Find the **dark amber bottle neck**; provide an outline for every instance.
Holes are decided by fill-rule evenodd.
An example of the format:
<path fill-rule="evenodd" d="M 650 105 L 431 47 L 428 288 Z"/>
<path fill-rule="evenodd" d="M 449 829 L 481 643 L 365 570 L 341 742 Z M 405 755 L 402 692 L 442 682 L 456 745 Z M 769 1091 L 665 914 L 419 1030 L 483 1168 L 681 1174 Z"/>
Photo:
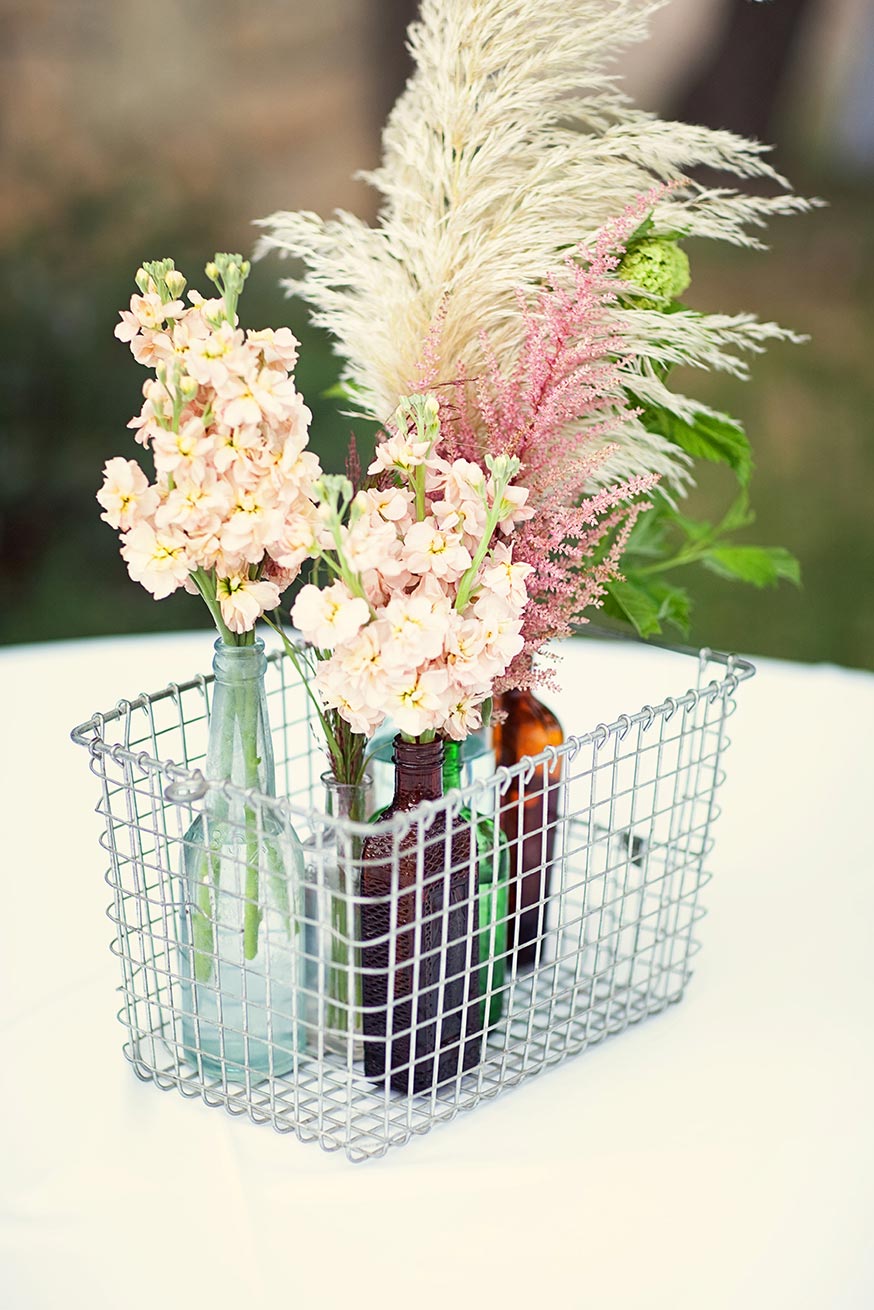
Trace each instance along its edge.
<path fill-rule="evenodd" d="M 563 732 L 557 717 L 528 689 L 514 689 L 503 694 L 500 707 L 505 717 L 496 736 L 498 764 L 511 766 L 525 755 L 536 756 L 547 746 L 559 746 L 563 740 Z"/>
<path fill-rule="evenodd" d="M 394 741 L 395 783 L 393 809 L 409 809 L 423 801 L 439 799 L 443 793 L 443 742 L 439 739 L 426 743 L 406 742 L 399 735 Z"/>

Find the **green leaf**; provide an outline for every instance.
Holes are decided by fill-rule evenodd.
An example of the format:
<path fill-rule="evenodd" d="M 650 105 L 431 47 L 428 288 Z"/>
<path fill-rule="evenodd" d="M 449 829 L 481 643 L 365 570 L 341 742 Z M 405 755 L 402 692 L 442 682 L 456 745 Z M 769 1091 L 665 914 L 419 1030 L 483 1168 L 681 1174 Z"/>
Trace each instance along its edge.
<path fill-rule="evenodd" d="M 663 511 L 668 505 L 664 500 L 657 500 L 652 507 L 639 515 L 631 531 L 626 547 L 626 553 L 649 558 L 661 558 L 665 553 L 665 541 L 666 523 Z"/>
<path fill-rule="evenodd" d="M 624 242 L 626 251 L 630 251 L 634 245 L 650 235 L 653 230 L 655 225 L 651 211 L 642 221 L 639 225 Z"/>
<path fill-rule="evenodd" d="M 660 635 L 663 623 L 670 623 L 686 634 L 689 629 L 691 602 L 689 593 L 684 589 L 662 580 L 646 579 L 630 573 L 624 581 L 614 581 L 608 585 L 608 594 L 604 604 L 604 612 L 612 617 L 631 623 L 641 637 Z"/>
<path fill-rule="evenodd" d="M 700 543 L 705 541 L 714 535 L 714 530 L 712 525 L 704 521 L 695 521 L 681 514 L 670 506 L 666 506 L 664 512 L 666 519 L 681 532 L 689 542 Z"/>
<path fill-rule="evenodd" d="M 732 468 L 742 486 L 748 485 L 752 471 L 752 456 L 749 441 L 742 427 L 728 416 L 701 411 L 697 412 L 692 422 L 687 422 L 664 407 L 645 406 L 640 420 L 648 431 L 659 434 L 693 456 L 717 463 L 724 463 Z"/>
<path fill-rule="evenodd" d="M 760 588 L 776 585 L 782 578 L 800 586 L 800 567 L 797 559 L 782 547 L 735 546 L 715 546 L 706 552 L 701 562 L 711 571 L 725 578 L 742 580 Z"/>
<path fill-rule="evenodd" d="M 750 509 L 748 492 L 744 488 L 724 516 L 714 533 L 714 537 L 721 537 L 750 525 L 755 522 L 755 513 Z"/>
<path fill-rule="evenodd" d="M 660 605 L 644 586 L 629 580 L 609 582 L 607 590 L 608 594 L 604 604 L 604 611 L 609 615 L 631 623 L 641 637 L 657 636 L 661 631 L 659 616 Z"/>
<path fill-rule="evenodd" d="M 684 635 L 688 635 L 690 629 L 691 597 L 686 589 L 663 581 L 654 581 L 648 585 L 649 594 L 659 605 L 658 616 L 660 622 L 669 623 L 679 629 Z"/>

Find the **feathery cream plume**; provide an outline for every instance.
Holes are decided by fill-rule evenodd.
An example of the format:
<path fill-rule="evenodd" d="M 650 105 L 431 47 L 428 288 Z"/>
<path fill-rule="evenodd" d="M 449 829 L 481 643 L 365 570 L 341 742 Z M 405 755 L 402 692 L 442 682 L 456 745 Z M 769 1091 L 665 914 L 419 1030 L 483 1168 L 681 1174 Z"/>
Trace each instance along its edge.
<path fill-rule="evenodd" d="M 726 132 L 661 120 L 632 106 L 609 67 L 623 48 L 646 37 L 649 17 L 668 0 L 422 0 L 420 17 L 408 34 L 416 69 L 387 122 L 381 168 L 365 176 L 383 198 L 376 228 L 343 211 L 327 222 L 311 213 L 277 213 L 266 219 L 258 253 L 273 249 L 303 262 L 304 271 L 283 284 L 312 305 L 314 321 L 331 332 L 344 362 L 343 377 L 359 411 L 382 422 L 416 380 L 424 350 L 440 318 L 437 382 L 451 382 L 462 364 L 471 377 L 482 364 L 480 334 L 485 333 L 499 360 L 514 360 L 524 333 L 516 291 L 533 296 L 570 247 L 592 242 L 599 228 L 660 184 L 665 184 L 653 206 L 654 232 L 711 238 L 753 248 L 761 244 L 756 234 L 771 216 L 810 208 L 765 160 L 766 148 Z M 686 417 L 703 406 L 666 389 L 657 366 L 676 361 L 745 375 L 744 355 L 792 333 L 748 315 L 671 314 L 616 306 L 610 327 L 625 343 L 630 387 L 638 397 Z M 688 482 L 687 460 L 677 448 L 626 414 L 614 435 L 619 448 L 595 477 L 602 484 L 648 472 L 661 474 L 666 491 Z M 752 195 L 703 185 L 688 175 L 701 165 L 743 178 L 767 178 L 780 189 L 776 195 Z"/>

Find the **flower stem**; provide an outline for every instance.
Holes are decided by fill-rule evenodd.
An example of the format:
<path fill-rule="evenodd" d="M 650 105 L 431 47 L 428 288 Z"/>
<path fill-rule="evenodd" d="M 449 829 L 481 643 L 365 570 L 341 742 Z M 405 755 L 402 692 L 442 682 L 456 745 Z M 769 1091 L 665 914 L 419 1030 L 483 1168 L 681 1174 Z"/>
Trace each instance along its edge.
<path fill-rule="evenodd" d="M 259 903 L 259 848 L 257 815 L 251 806 L 245 806 L 246 864 L 244 918 L 244 956 L 250 961 L 257 956 L 259 931 L 262 915 Z M 235 688 L 237 723 L 239 727 L 244 756 L 245 784 L 247 789 L 257 786 L 259 762 L 257 736 L 258 690 L 256 682 L 249 681 Z"/>
<path fill-rule="evenodd" d="M 240 642 L 235 634 L 233 634 L 224 622 L 216 595 L 215 580 L 214 576 L 202 569 L 197 569 L 190 576 L 206 604 L 214 621 L 220 637 L 227 645 L 250 644 L 246 642 Z M 254 631 L 250 634 L 242 634 L 254 640 Z"/>
<path fill-rule="evenodd" d="M 468 604 L 475 580 L 487 553 L 498 522 L 498 508 L 494 507 L 488 515 L 485 529 L 470 566 L 459 581 L 455 605 L 456 612 L 462 613 Z"/>

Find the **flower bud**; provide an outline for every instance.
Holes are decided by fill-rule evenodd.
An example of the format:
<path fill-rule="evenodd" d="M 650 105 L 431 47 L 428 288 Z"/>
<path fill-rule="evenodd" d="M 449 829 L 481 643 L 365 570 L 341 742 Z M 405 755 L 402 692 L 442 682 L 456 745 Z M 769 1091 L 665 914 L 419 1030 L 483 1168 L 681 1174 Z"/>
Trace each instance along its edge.
<path fill-rule="evenodd" d="M 165 277 L 165 280 L 168 291 L 173 299 L 178 299 L 185 290 L 186 280 L 182 273 L 174 269 L 169 269 Z"/>
<path fill-rule="evenodd" d="M 660 300 L 669 302 L 680 296 L 689 287 L 691 280 L 690 265 L 688 257 L 675 241 L 664 237 L 648 237 L 634 244 L 621 261 L 617 271 L 618 278 Z M 640 298 L 634 298 L 634 303 L 641 303 Z"/>
<path fill-rule="evenodd" d="M 198 383 L 194 378 L 186 374 L 181 377 L 179 381 L 179 389 L 180 393 L 185 400 L 190 400 L 194 398 L 198 390 Z"/>

